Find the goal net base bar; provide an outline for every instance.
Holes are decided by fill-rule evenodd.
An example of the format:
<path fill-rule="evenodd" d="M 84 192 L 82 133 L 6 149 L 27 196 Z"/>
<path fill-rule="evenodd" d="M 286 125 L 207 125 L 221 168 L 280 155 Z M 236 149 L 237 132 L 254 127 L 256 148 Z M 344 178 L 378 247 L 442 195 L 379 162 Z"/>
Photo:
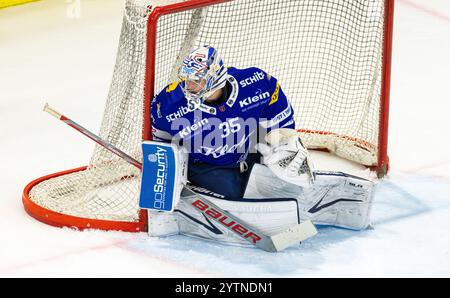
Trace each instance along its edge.
<path fill-rule="evenodd" d="M 22 200 L 25 211 L 34 218 L 46 224 L 57 227 L 66 227 L 78 230 L 84 230 L 88 229 L 114 231 L 135 232 L 143 232 L 147 231 L 147 212 L 141 210 L 139 214 L 139 221 L 132 222 L 122 221 L 116 221 L 79 217 L 53 211 L 37 204 L 30 197 L 30 190 L 34 187 L 45 181 L 58 177 L 78 172 L 84 171 L 88 168 L 85 166 L 81 167 L 55 173 L 36 179 L 27 184 L 23 191 Z"/>

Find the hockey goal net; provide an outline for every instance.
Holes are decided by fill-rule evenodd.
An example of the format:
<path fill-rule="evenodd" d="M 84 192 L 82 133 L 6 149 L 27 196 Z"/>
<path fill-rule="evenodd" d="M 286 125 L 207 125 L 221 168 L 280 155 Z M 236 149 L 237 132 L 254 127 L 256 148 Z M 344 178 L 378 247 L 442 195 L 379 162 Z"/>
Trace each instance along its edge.
<path fill-rule="evenodd" d="M 277 78 L 294 107 L 298 132 L 308 148 L 326 150 L 342 157 L 373 168 L 382 175 L 387 171 L 387 129 L 390 61 L 393 9 L 393 0 L 205 0 L 177 1 L 159 1 L 129 0 L 125 3 L 124 16 L 116 63 L 99 135 L 136 159 L 141 161 L 140 146 L 142 139 L 150 139 L 150 99 L 167 84 L 176 79 L 175 71 L 181 59 L 193 45 L 210 44 L 218 49 L 227 65 L 240 68 L 258 66 Z M 40 178 L 27 185 L 24 191 L 23 200 L 27 213 L 51 225 L 112 230 L 141 231 L 146 230 L 147 214 L 138 208 L 140 175 L 139 171 L 98 145 L 95 150 L 88 166 Z"/>

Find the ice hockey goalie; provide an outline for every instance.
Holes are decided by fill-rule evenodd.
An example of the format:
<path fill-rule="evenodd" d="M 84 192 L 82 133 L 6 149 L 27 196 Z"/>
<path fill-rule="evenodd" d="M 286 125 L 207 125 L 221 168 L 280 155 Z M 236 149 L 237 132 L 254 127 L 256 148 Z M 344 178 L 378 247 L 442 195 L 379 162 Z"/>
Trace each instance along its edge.
<path fill-rule="evenodd" d="M 217 50 L 209 45 L 194 49 L 185 57 L 178 71 L 179 80 L 166 86 L 152 101 L 152 123 L 153 141 L 170 143 L 179 148 L 187 167 L 183 170 L 187 176 L 175 180 L 180 186 L 189 183 L 200 193 L 220 207 L 270 235 L 309 218 L 315 223 L 360 230 L 369 226 L 370 210 L 373 193 L 373 182 L 341 172 L 314 171 L 313 161 L 295 130 L 293 110 L 277 79 L 259 68 L 239 69 L 225 66 Z M 186 203 L 186 195 L 180 191 L 181 187 L 176 188 L 173 212 L 150 211 L 149 232 L 151 236 L 182 234 L 229 243 L 246 244 L 243 240 L 193 210 L 191 205 Z"/>

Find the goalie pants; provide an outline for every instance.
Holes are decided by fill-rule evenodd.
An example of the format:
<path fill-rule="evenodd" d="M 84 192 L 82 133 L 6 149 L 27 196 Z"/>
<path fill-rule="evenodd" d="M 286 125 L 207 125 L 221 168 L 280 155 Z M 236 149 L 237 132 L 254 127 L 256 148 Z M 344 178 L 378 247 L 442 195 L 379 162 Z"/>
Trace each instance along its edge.
<path fill-rule="evenodd" d="M 205 188 L 216 193 L 221 194 L 230 199 L 235 199 L 242 198 L 245 192 L 251 170 L 254 164 L 260 162 L 260 153 L 251 153 L 245 161 L 247 165 L 245 171 L 241 172 L 241 168 L 240 164 L 226 165 L 223 166 L 206 164 L 207 163 L 197 162 L 189 160 L 188 173 L 188 180 L 194 185 Z"/>

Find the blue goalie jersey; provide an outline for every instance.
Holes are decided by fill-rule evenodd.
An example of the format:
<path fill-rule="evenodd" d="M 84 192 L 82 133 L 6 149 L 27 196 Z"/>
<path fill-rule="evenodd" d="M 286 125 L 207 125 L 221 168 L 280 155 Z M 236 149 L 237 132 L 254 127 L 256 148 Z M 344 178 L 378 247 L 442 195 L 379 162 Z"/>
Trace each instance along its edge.
<path fill-rule="evenodd" d="M 178 82 L 174 82 L 163 89 L 154 99 L 151 106 L 153 140 L 165 142 L 174 142 L 188 149 L 190 161 L 216 165 L 230 165 L 238 163 L 246 159 L 249 153 L 256 152 L 255 145 L 269 131 L 276 128 L 295 128 L 292 108 L 276 79 L 258 68 L 239 69 L 235 68 L 228 68 L 227 82 L 221 99 L 210 103 L 206 102 L 199 105 L 187 101 Z"/>

